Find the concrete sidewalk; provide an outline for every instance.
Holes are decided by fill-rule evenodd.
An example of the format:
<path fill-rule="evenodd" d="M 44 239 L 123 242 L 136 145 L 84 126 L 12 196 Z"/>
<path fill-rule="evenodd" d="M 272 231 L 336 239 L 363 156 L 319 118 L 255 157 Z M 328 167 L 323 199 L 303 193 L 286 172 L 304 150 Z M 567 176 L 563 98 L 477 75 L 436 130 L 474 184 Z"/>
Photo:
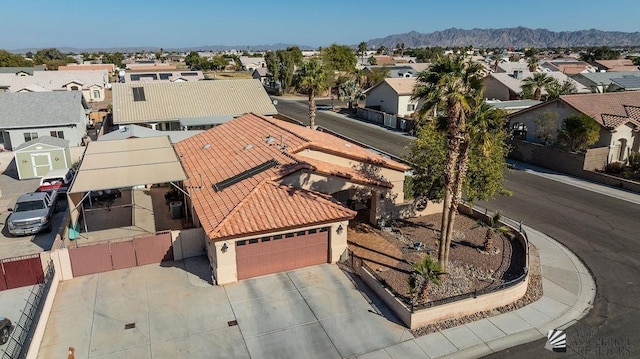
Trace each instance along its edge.
<path fill-rule="evenodd" d="M 553 239 L 529 227 L 523 226 L 530 242 L 538 248 L 542 275 L 543 295 L 541 299 L 523 308 L 507 313 L 494 316 L 406 341 L 377 351 L 358 356 L 359 359 L 441 358 L 476 358 L 546 337 L 549 329 L 565 329 L 587 314 L 592 306 L 596 291 L 595 283 L 587 269 L 573 253 Z"/>

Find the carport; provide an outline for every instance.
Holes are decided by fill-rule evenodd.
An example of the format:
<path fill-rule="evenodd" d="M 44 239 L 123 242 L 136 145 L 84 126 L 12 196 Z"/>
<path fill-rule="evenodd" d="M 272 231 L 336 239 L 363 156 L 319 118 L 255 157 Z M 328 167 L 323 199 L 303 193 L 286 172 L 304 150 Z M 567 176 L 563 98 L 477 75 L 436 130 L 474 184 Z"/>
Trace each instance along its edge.
<path fill-rule="evenodd" d="M 85 150 L 80 166 L 68 192 L 68 198 L 71 220 L 69 231 L 69 239 L 76 239 L 80 231 L 89 232 L 116 228 L 106 228 L 104 224 L 109 216 L 113 227 L 135 227 L 143 232 L 154 233 L 153 214 L 149 197 L 144 190 L 155 184 L 169 184 L 180 190 L 179 183 L 187 178 L 168 136 L 148 138 L 133 138 L 118 140 L 90 142 Z M 106 192 L 118 188 L 123 196 L 99 207 L 94 206 L 90 193 Z M 90 211 L 99 211 L 106 220 L 97 220 L 89 227 L 86 219 Z M 129 236 L 126 231 L 122 231 L 122 237 Z M 80 216 L 85 219 L 80 226 Z M 185 211 L 188 217 L 190 211 Z M 150 203 L 143 203 L 146 199 Z M 182 191 L 183 196 L 188 195 Z"/>

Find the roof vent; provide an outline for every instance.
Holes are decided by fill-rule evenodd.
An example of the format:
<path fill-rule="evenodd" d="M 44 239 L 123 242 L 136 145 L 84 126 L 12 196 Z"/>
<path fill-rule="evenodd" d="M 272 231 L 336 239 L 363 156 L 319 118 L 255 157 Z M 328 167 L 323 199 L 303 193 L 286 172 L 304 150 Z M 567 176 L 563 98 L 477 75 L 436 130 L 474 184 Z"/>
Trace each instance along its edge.
<path fill-rule="evenodd" d="M 246 144 L 248 145 L 244 146 L 243 150 L 248 150 L 254 147 L 252 144 Z"/>
<path fill-rule="evenodd" d="M 266 143 L 270 145 L 274 144 L 276 142 L 276 138 L 272 137 L 273 136 L 268 135 L 265 140 Z"/>
<path fill-rule="evenodd" d="M 208 143 L 202 146 L 203 150 L 204 150 L 208 149 L 212 146 Z"/>

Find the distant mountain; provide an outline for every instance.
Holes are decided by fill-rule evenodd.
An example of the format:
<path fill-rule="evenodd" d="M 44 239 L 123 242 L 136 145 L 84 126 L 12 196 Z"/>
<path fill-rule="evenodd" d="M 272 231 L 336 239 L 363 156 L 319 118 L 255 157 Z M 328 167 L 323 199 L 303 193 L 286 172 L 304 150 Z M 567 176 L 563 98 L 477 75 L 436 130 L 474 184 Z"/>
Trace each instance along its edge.
<path fill-rule="evenodd" d="M 255 52 L 262 51 L 270 51 L 285 49 L 293 46 L 297 46 L 302 50 L 313 49 L 313 47 L 303 45 L 276 43 L 278 44 L 266 45 L 248 45 L 236 46 L 214 45 L 187 47 L 173 48 L 163 48 L 164 51 L 176 51 L 180 52 L 193 51 L 231 51 L 231 50 Z M 116 52 L 129 53 L 142 51 L 149 52 L 155 52 L 160 51 L 161 47 L 155 47 L 141 46 L 139 47 L 114 47 L 90 48 L 57 47 L 57 49 L 64 53 L 80 53 L 84 52 L 91 53 L 104 51 L 105 52 Z M 9 52 L 23 54 L 29 52 L 35 53 L 42 48 L 23 48 L 21 49 L 9 50 Z"/>
<path fill-rule="evenodd" d="M 427 34 L 414 31 L 408 33 L 392 35 L 382 38 L 378 38 L 367 41 L 368 46 L 393 48 L 400 43 L 404 43 L 406 47 L 431 47 L 435 46 L 448 47 L 462 47 L 471 46 L 484 48 L 531 47 L 541 48 L 558 47 L 603 46 L 640 46 L 640 32 L 633 32 L 603 31 L 594 29 L 575 31 L 556 32 L 543 29 L 533 29 L 522 27 L 515 28 L 487 29 L 475 29 L 467 30 L 452 28 Z"/>

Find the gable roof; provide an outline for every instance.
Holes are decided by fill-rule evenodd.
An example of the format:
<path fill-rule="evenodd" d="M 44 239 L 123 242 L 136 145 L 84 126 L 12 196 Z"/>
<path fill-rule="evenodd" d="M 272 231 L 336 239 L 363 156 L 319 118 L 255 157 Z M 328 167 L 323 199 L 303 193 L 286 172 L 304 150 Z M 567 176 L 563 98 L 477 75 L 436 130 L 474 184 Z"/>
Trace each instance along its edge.
<path fill-rule="evenodd" d="M 627 123 L 631 123 L 636 126 L 640 126 L 640 92 L 636 91 L 629 91 L 625 92 L 599 93 L 564 95 L 551 101 L 545 102 L 506 116 L 512 118 L 532 110 L 548 106 L 552 106 L 559 101 L 569 105 L 577 111 L 585 114 L 593 118 L 605 129 L 612 130 Z"/>
<path fill-rule="evenodd" d="M 126 83 L 114 84 L 112 89 L 113 101 L 113 124 L 123 124 L 165 121 L 178 121 L 182 119 L 198 117 L 202 118 L 229 115 L 235 117 L 250 112 L 267 115 L 277 114 L 277 110 L 259 80 L 253 79 L 244 79 L 240 80 L 222 80 L 158 83 Z M 134 101 L 134 88 L 143 88 L 144 100 L 140 101 Z"/>
<path fill-rule="evenodd" d="M 14 74 L 15 75 L 19 73 L 26 73 L 30 75 L 34 73 L 34 71 L 44 71 L 45 69 L 45 65 L 35 65 L 37 66 L 29 67 L 0 67 L 0 73 Z"/>
<path fill-rule="evenodd" d="M 293 227 L 345 218 L 352 218 L 355 213 L 348 210 L 319 194 L 271 183 L 299 170 L 307 170 L 349 178 L 353 181 L 374 185 L 382 185 L 383 180 L 367 177 L 364 173 L 342 166 L 306 158 L 297 153 L 307 149 L 313 149 L 403 171 L 409 169 L 405 165 L 386 159 L 363 148 L 331 135 L 268 117 L 251 114 L 247 114 L 180 142 L 175 145 L 188 177 L 184 184 L 192 199 L 196 212 L 205 231 L 211 239 L 243 235 L 259 230 L 279 228 L 285 226 Z"/>
<path fill-rule="evenodd" d="M 599 93 L 580 95 L 569 95 L 561 96 L 560 99 L 577 110 L 593 118 L 604 127 L 608 129 L 614 129 L 628 122 L 630 122 L 637 126 L 640 126 L 639 107 L 640 109 L 640 92 L 632 91 L 627 92 Z"/>
<path fill-rule="evenodd" d="M 639 71 L 638 66 L 634 65 L 632 60 L 628 59 L 618 59 L 616 60 L 596 60 L 595 63 L 608 71 L 614 72 L 629 71 Z"/>
<path fill-rule="evenodd" d="M 418 78 L 412 77 L 410 78 L 386 78 L 382 81 L 368 89 L 364 92 L 369 93 L 383 84 L 388 86 L 399 96 L 412 95 Z"/>
<path fill-rule="evenodd" d="M 84 89 L 88 89 L 88 85 L 98 84 L 105 87 L 109 80 L 108 72 L 105 70 L 79 70 L 77 71 L 34 71 L 32 76 L 17 76 L 14 74 L 0 74 L 0 84 L 9 86 L 9 91 L 14 92 L 32 85 L 36 85 L 49 90 L 63 90 L 68 83 L 75 82 L 82 85 Z"/>
<path fill-rule="evenodd" d="M 491 73 L 487 76 L 496 80 L 515 93 L 519 93 L 522 92 L 522 80 L 533 76 L 533 73 L 527 70 L 522 72 L 522 79 L 517 79 L 510 73 Z M 574 80 L 561 72 L 549 72 L 545 74 L 561 83 L 567 81 L 571 83 L 576 87 L 577 93 L 591 93 L 591 90 L 582 84 Z M 543 95 L 547 94 L 546 90 L 542 88 L 542 93 Z"/>
<path fill-rule="evenodd" d="M 60 125 L 85 123 L 85 109 L 90 108 L 84 100 L 81 92 L 77 91 L 53 91 L 49 92 L 32 92 L 10 93 L 0 94 L 0 127 L 5 128 L 21 128 L 42 127 L 50 125 Z"/>
<path fill-rule="evenodd" d="M 37 144 L 43 144 L 55 147 L 64 148 L 68 148 L 70 141 L 64 139 L 48 136 L 43 136 L 23 143 L 17 147 L 14 151 L 18 151 Z"/>
<path fill-rule="evenodd" d="M 580 79 L 583 78 L 587 80 L 587 85 L 599 85 L 601 84 L 608 85 L 613 82 L 615 82 L 614 79 L 627 78 L 640 78 L 640 72 L 636 71 L 626 72 L 604 72 L 586 73 L 582 73 L 576 78 Z"/>

